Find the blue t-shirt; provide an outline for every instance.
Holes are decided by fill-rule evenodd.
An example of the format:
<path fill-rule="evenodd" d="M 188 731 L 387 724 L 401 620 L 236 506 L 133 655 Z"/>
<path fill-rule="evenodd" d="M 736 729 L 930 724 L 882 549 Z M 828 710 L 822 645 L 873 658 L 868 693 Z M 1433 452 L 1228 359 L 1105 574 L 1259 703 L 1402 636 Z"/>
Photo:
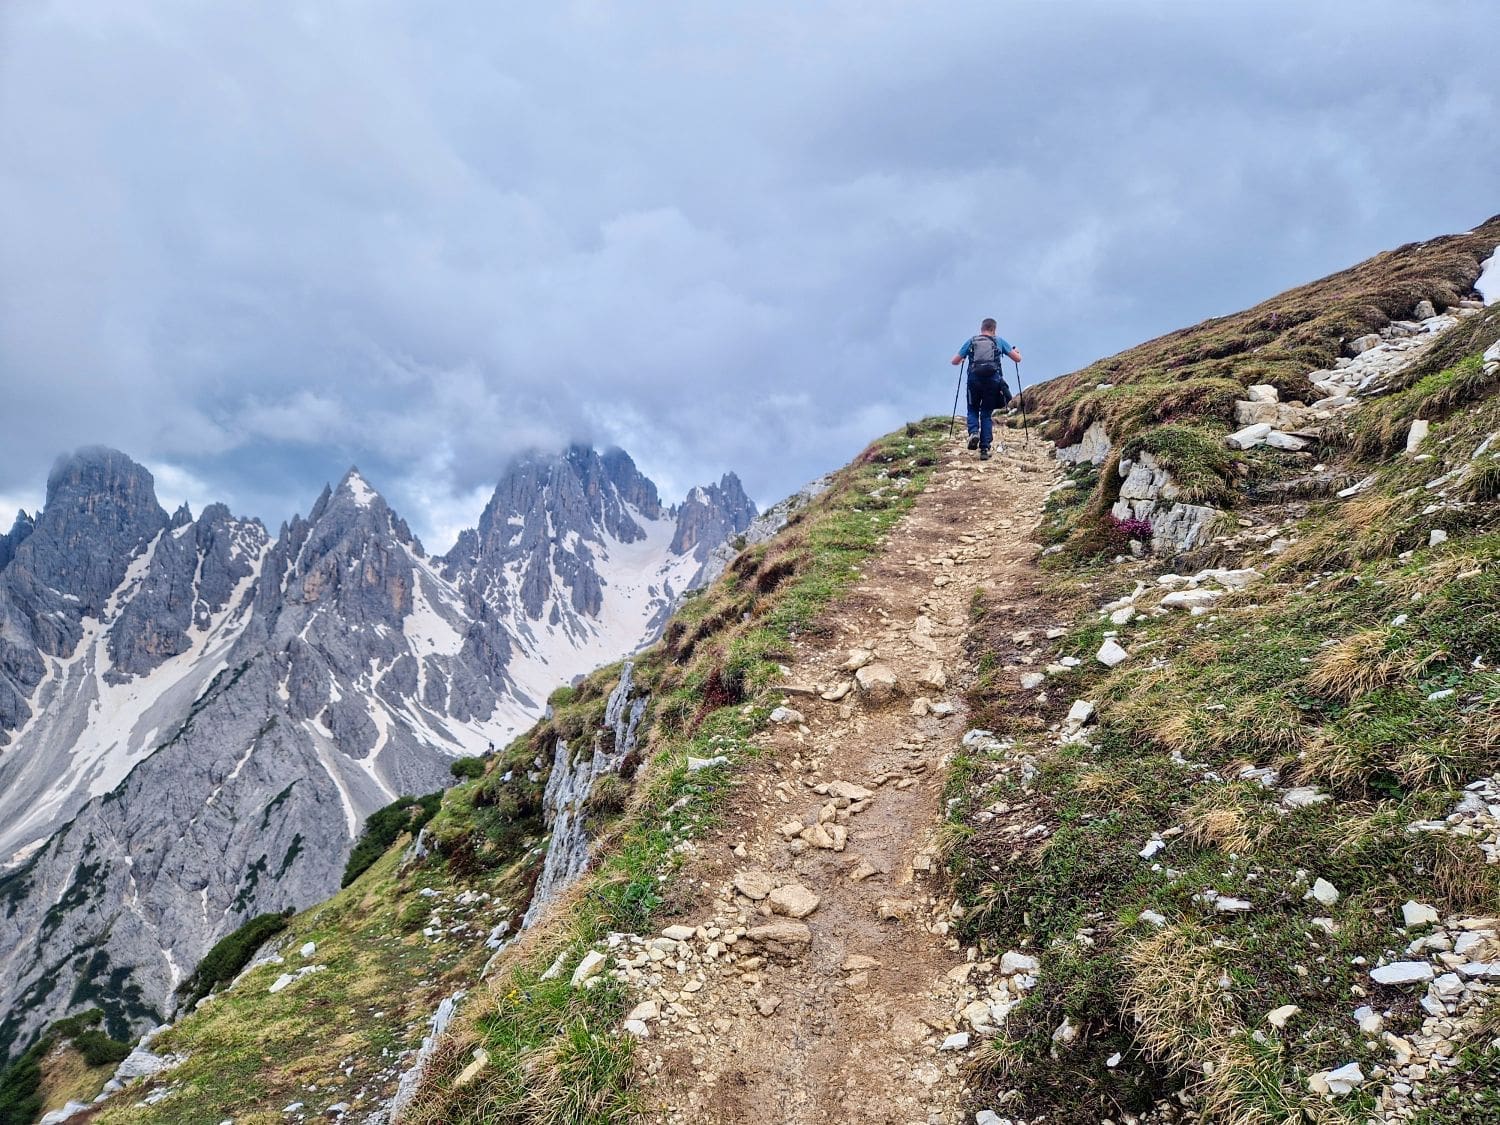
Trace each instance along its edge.
<path fill-rule="evenodd" d="M 1012 350 L 1012 345 L 998 335 L 994 337 L 998 353 L 1002 356 Z M 957 353 L 961 359 L 968 358 L 972 351 L 973 336 L 965 341 Z"/>

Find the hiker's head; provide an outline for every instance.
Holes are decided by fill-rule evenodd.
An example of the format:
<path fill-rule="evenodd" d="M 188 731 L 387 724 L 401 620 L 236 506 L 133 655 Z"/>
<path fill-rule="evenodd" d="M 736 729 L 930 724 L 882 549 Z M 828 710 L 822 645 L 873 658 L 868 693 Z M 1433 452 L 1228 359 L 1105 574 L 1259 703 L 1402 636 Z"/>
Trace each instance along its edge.
<path fill-rule="evenodd" d="M 997 330 L 997 324 L 995 318 L 984 318 L 981 323 L 981 333 L 992 334 Z"/>

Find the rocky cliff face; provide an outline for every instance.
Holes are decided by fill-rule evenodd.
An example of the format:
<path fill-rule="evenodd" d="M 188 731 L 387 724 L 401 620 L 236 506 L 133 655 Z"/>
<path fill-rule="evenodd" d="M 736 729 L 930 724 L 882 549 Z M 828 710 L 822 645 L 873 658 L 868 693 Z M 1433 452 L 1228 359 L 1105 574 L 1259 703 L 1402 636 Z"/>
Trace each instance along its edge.
<path fill-rule="evenodd" d="M 93 449 L 58 465 L 41 515 L 5 540 L 11 556 L 0 572 L 0 729 L 11 742 L 0 755 L 0 1050 L 19 1047 L 51 1019 L 84 1005 L 103 1006 L 117 1035 L 170 1014 L 173 992 L 211 943 L 260 912 L 307 906 L 336 890 L 349 848 L 367 815 L 399 795 L 429 792 L 446 784 L 451 759 L 502 745 L 536 717 L 553 687 L 646 641 L 701 564 L 693 553 L 721 527 L 733 527 L 748 505 L 732 477 L 691 503 L 690 530 L 623 453 L 574 448 L 560 459 L 530 459 L 508 472 L 476 528 L 443 560 L 431 560 L 403 522 L 355 469 L 271 540 L 260 523 L 235 518 L 221 505 L 169 517 L 156 502 L 150 474 L 120 454 Z M 739 508 L 714 506 L 738 491 Z"/>
<path fill-rule="evenodd" d="M 719 483 L 694 488 L 678 510 L 676 530 L 670 548 L 675 553 L 693 556 L 701 565 L 717 546 L 746 530 L 757 514 L 756 507 L 745 494 L 738 478 L 733 473 L 723 476 Z"/>
<path fill-rule="evenodd" d="M 622 665 L 621 678 L 608 699 L 604 718 L 606 739 L 596 735 L 593 747 L 576 754 L 564 739 L 558 739 L 543 799 L 545 821 L 550 834 L 542 871 L 522 923 L 523 928 L 534 923 L 548 904 L 575 880 L 588 863 L 591 841 L 582 823 L 582 813 L 599 777 L 617 773 L 627 757 L 636 750 L 639 727 L 650 699 L 636 691 L 633 681 L 634 664 L 628 661 Z"/>
<path fill-rule="evenodd" d="M 543 697 L 552 686 L 653 640 L 715 546 L 746 528 L 756 511 L 736 477 L 729 473 L 718 484 L 693 489 L 682 506 L 663 508 L 656 489 L 622 450 L 601 453 L 575 445 L 562 458 L 522 460 L 504 476 L 475 529 L 465 531 L 443 561 L 443 574 L 463 589 L 468 605 L 491 605 L 501 615 L 516 646 L 510 669 L 518 684 Z"/>
<path fill-rule="evenodd" d="M 15 551 L 34 529 L 35 521 L 26 511 L 20 510 L 10 531 L 4 535 L 0 535 L 0 570 L 4 569 L 15 555 Z"/>
<path fill-rule="evenodd" d="M 166 514 L 156 502 L 150 474 L 121 453 L 91 448 L 59 462 L 48 480 L 46 509 L 28 530 L 22 520 L 6 539 L 11 557 L 0 574 L 0 746 L 8 743 L 33 714 L 31 695 L 50 671 L 48 657 L 70 657 L 83 638 L 85 619 L 101 617 L 112 594 L 120 586 L 128 566 L 169 522 Z"/>

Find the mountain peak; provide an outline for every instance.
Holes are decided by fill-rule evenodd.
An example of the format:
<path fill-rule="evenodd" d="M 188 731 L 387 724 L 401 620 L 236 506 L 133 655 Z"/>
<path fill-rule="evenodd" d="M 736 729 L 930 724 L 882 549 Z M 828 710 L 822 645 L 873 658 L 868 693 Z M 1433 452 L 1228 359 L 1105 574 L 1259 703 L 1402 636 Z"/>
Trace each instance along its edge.
<path fill-rule="evenodd" d="M 700 562 L 704 562 L 716 546 L 743 530 L 757 514 L 757 508 L 747 495 L 738 477 L 731 471 L 722 476 L 719 483 L 694 487 L 677 511 L 677 528 L 670 548 L 677 554 L 691 554 Z"/>
<path fill-rule="evenodd" d="M 49 475 L 45 505 L 27 539 L 26 562 L 38 578 L 65 596 L 73 597 L 82 613 L 97 616 L 122 577 L 127 563 L 171 522 L 157 501 L 152 473 L 123 453 L 104 446 L 85 447 L 58 459 Z"/>
<path fill-rule="evenodd" d="M 357 507 L 369 507 L 377 500 L 383 501 L 382 497 L 367 481 L 356 466 L 351 466 L 344 476 L 335 490 L 335 495 L 344 494 L 348 495 Z"/>
<path fill-rule="evenodd" d="M 47 497 L 43 511 L 48 513 L 59 497 L 107 494 L 129 499 L 147 499 L 155 506 L 154 478 L 147 469 L 120 451 L 104 446 L 87 446 L 61 456 L 55 461 L 47 481 Z"/>
<path fill-rule="evenodd" d="M 17 548 L 30 536 L 35 526 L 35 519 L 23 509 L 18 511 L 10 532 L 0 535 L 0 571 L 6 566 L 14 556 Z"/>

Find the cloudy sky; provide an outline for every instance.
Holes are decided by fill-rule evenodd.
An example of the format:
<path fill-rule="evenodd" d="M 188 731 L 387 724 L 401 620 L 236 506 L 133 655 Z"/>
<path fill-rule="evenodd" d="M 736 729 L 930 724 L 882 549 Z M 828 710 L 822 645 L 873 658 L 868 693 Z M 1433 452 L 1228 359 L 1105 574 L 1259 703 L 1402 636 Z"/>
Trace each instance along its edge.
<path fill-rule="evenodd" d="M 275 526 L 355 462 L 436 550 L 473 519 L 514 453 L 578 440 L 626 447 L 671 497 L 733 468 L 760 502 L 771 502 L 908 418 L 947 411 L 954 389 L 946 358 L 988 313 L 1024 351 L 1028 382 L 1062 373 L 1163 331 L 1237 308 L 1402 242 L 1468 228 L 1500 210 L 1499 6 L 1413 0 L 908 2 L 407 3 L 403 0 L 3 0 L 0 32 L 0 505 L 35 507 L 54 456 L 84 443 L 111 443 L 153 467 L 164 502 L 222 500 Z"/>

